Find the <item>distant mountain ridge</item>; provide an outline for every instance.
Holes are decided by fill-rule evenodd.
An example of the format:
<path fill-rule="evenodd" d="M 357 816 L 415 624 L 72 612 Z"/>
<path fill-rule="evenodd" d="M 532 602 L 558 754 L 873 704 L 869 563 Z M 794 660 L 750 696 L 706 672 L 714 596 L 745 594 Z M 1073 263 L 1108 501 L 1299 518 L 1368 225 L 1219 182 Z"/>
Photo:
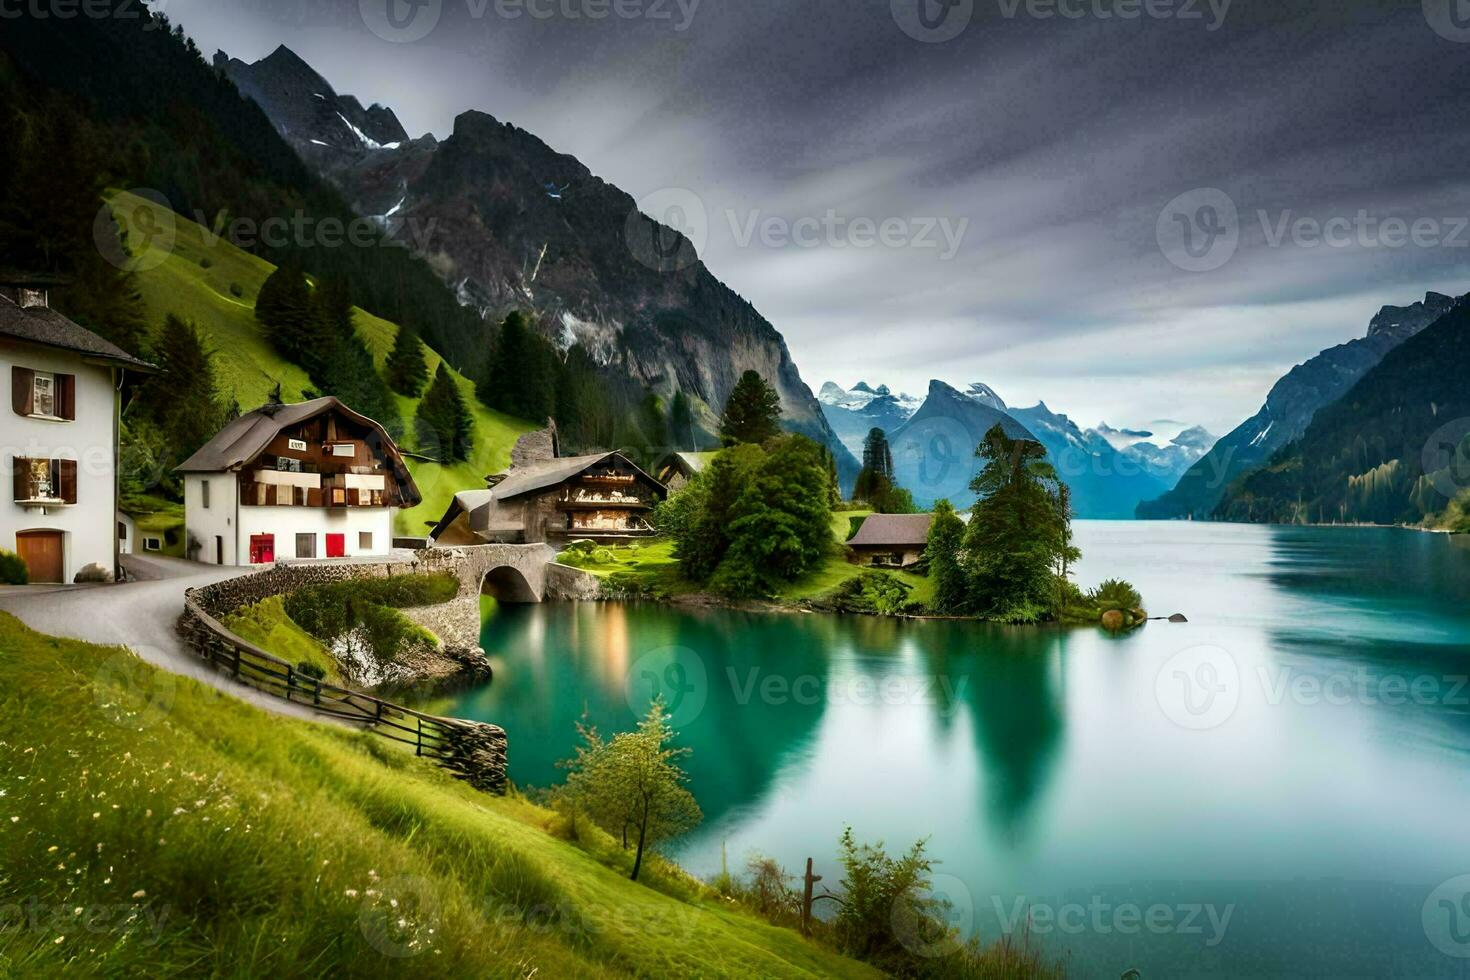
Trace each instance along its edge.
<path fill-rule="evenodd" d="M 1470 490 L 1465 454 L 1470 444 L 1470 298 L 1464 298 L 1430 324 L 1392 349 L 1339 399 L 1319 410 L 1301 437 L 1273 455 L 1268 464 L 1230 485 L 1214 512 L 1215 518 L 1283 523 L 1419 523 L 1456 505 L 1459 525 L 1465 523 L 1466 490 Z M 1402 333 L 1401 321 L 1389 328 Z"/>
<path fill-rule="evenodd" d="M 1423 300 L 1406 307 L 1385 306 L 1371 320 L 1366 336 L 1328 349 L 1291 370 L 1272 389 L 1260 411 L 1223 438 L 1182 476 L 1176 486 L 1159 498 L 1141 503 L 1136 515 L 1143 519 L 1211 518 L 1230 484 L 1242 475 L 1264 464 L 1280 449 L 1303 435 L 1319 410 L 1336 401 L 1399 345 L 1418 334 L 1456 305 L 1456 299 L 1430 291 Z"/>
<path fill-rule="evenodd" d="M 363 214 L 377 217 L 391 235 L 413 230 L 415 242 L 464 304 L 494 319 L 513 308 L 534 312 L 542 332 L 563 348 L 580 343 L 610 378 L 651 390 L 667 399 L 682 391 L 692 400 L 699 425 L 712 434 L 725 401 L 743 371 L 756 370 L 777 387 L 787 426 L 833 448 L 844 485 L 850 486 L 859 464 L 834 433 L 811 390 L 803 382 L 781 334 L 751 304 L 724 285 L 703 265 L 685 236 L 640 214 L 634 198 L 598 177 L 574 157 L 557 152 L 530 133 L 476 110 L 461 113 L 449 138 L 406 140 L 391 110 L 378 106 L 356 113 L 357 100 L 339 96 L 303 61 L 284 47 L 254 65 L 217 55 L 219 70 L 256 99 L 285 138 Z"/>
<path fill-rule="evenodd" d="M 887 385 L 873 387 L 862 381 L 849 390 L 829 381 L 822 386 L 819 400 L 833 430 L 859 456 L 863 440 L 872 428 L 883 428 L 894 450 L 897 479 L 923 507 L 942 497 L 966 507 L 975 499 L 968 486 L 974 474 L 973 450 L 990 427 L 1000 422 L 1010 435 L 1041 441 L 1072 490 L 1076 515 L 1087 518 L 1129 518 L 1140 501 L 1160 494 L 1209 449 L 1215 438 L 1198 426 L 1181 431 L 1169 445 L 1154 445 L 1152 432 L 1112 429 L 1104 424 L 1098 429 L 1082 429 L 1065 416 L 1053 413 L 1043 402 L 1029 409 L 1010 408 L 992 386 L 974 381 L 962 390 L 933 379 L 923 401 L 907 394 L 894 396 Z"/>

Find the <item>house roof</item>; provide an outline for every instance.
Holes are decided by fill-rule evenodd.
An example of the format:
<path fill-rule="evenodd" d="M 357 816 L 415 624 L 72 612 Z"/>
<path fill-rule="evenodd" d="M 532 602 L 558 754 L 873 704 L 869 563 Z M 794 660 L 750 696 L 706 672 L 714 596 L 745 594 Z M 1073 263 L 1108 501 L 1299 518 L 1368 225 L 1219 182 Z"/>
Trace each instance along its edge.
<path fill-rule="evenodd" d="M 156 371 L 155 366 L 132 355 L 94 333 L 80 326 L 50 307 L 40 306 L 23 308 L 7 296 L 0 294 L 0 336 L 6 336 L 32 343 L 69 351 L 122 366 L 149 373 Z"/>
<path fill-rule="evenodd" d="M 495 500 L 507 500 L 553 486 L 580 474 L 598 464 L 611 458 L 616 457 L 644 478 L 661 487 L 662 483 L 648 474 L 621 453 L 607 452 L 593 455 L 552 459 L 514 468 L 503 480 L 494 485 L 492 491 Z"/>
<path fill-rule="evenodd" d="M 430 538 L 436 538 L 443 534 L 454 521 L 462 514 L 471 514 L 490 503 L 492 498 L 492 492 L 488 489 L 461 491 L 455 494 L 445 514 L 434 524 L 430 534 Z"/>
<path fill-rule="evenodd" d="M 846 543 L 850 546 L 863 547 L 922 546 L 926 544 L 929 530 L 933 518 L 933 514 L 912 514 L 896 515 L 874 514 L 866 519 L 856 535 Z"/>
<path fill-rule="evenodd" d="M 379 423 L 350 409 L 334 397 L 327 396 L 305 402 L 287 405 L 267 405 L 234 419 L 186 461 L 176 468 L 177 472 L 213 473 L 237 470 L 253 462 L 281 432 L 330 411 L 337 411 L 350 419 L 374 429 L 380 437 L 386 454 L 404 491 L 404 506 L 416 506 L 422 498 L 394 441 Z"/>
<path fill-rule="evenodd" d="M 701 452 L 677 452 L 669 453 L 660 460 L 655 468 L 661 471 L 671 466 L 687 476 L 701 473 L 718 454 L 718 450 Z"/>

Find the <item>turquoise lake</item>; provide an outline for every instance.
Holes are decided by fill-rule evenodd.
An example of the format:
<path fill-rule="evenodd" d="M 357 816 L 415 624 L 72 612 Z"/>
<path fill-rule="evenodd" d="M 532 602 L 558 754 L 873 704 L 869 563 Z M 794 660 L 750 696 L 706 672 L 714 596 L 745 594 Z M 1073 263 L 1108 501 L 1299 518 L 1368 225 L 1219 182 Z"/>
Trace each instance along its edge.
<path fill-rule="evenodd" d="M 1470 540 L 1378 528 L 1289 528 L 1179 523 L 1079 522 L 1080 583 L 1118 575 L 1139 586 L 1151 615 L 1186 614 L 1188 624 L 1151 623 L 1131 635 L 814 615 L 759 615 L 638 605 L 501 606 L 485 620 L 482 643 L 496 664 L 493 684 L 457 695 L 446 713 L 502 724 L 510 734 L 511 775 L 519 785 L 552 785 L 583 715 L 605 733 L 632 727 L 656 688 L 670 701 L 705 824 L 668 850 L 702 877 L 761 851 L 797 871 L 809 855 L 834 886 L 836 839 L 845 826 L 896 851 L 926 836 L 957 927 L 991 942 L 1009 933 L 1067 958 L 1074 976 L 1217 976 L 1470 976 Z"/>

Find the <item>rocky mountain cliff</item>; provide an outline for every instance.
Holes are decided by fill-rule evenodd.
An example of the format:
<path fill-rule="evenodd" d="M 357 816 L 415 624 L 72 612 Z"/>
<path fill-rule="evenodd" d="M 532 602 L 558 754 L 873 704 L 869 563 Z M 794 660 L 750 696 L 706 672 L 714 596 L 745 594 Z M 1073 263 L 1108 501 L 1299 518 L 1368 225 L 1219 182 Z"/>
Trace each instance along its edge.
<path fill-rule="evenodd" d="M 698 258 L 685 236 L 640 214 L 633 197 L 596 176 L 576 158 L 556 152 L 532 134 L 477 110 L 461 114 L 450 138 L 407 140 L 391 111 L 377 105 L 354 113 L 357 100 L 342 95 L 285 48 L 251 65 L 218 54 L 218 68 L 261 105 L 281 133 L 363 214 L 376 216 L 389 232 L 420 249 L 466 304 L 495 319 L 513 308 L 534 311 L 542 331 L 564 348 L 581 343 L 608 375 L 669 397 L 681 390 L 693 400 L 698 419 L 708 432 L 742 371 L 755 369 L 778 388 L 787 426 L 834 448 L 845 485 L 850 485 L 859 465 L 834 434 L 811 391 L 802 380 L 780 333 L 752 305 L 720 282 Z"/>
<path fill-rule="evenodd" d="M 1230 484 L 1243 474 L 1264 464 L 1278 450 L 1302 436 L 1318 411 L 1338 399 L 1391 351 L 1420 332 L 1453 307 L 1455 299 L 1432 291 L 1421 301 L 1406 307 L 1386 306 L 1372 319 L 1366 336 L 1329 349 L 1293 369 L 1273 387 L 1260 411 L 1217 442 L 1209 452 L 1187 471 L 1174 488 L 1156 500 L 1140 504 L 1136 515 L 1143 519 L 1209 518 Z"/>

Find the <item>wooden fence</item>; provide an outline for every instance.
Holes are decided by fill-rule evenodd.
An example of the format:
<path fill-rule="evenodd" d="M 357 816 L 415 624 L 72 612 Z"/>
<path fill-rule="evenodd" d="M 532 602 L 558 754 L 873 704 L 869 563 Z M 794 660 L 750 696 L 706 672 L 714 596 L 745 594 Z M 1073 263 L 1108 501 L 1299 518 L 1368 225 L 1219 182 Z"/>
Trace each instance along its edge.
<path fill-rule="evenodd" d="M 507 783 L 507 737 L 503 729 L 489 724 L 432 716 L 365 694 L 336 686 L 304 674 L 285 661 L 237 636 L 202 608 L 191 590 L 187 596 L 179 633 L 207 661 L 244 684 L 331 717 L 363 725 L 378 735 L 414 748 L 416 755 L 432 760 L 479 789 L 499 794 L 504 793 Z"/>

